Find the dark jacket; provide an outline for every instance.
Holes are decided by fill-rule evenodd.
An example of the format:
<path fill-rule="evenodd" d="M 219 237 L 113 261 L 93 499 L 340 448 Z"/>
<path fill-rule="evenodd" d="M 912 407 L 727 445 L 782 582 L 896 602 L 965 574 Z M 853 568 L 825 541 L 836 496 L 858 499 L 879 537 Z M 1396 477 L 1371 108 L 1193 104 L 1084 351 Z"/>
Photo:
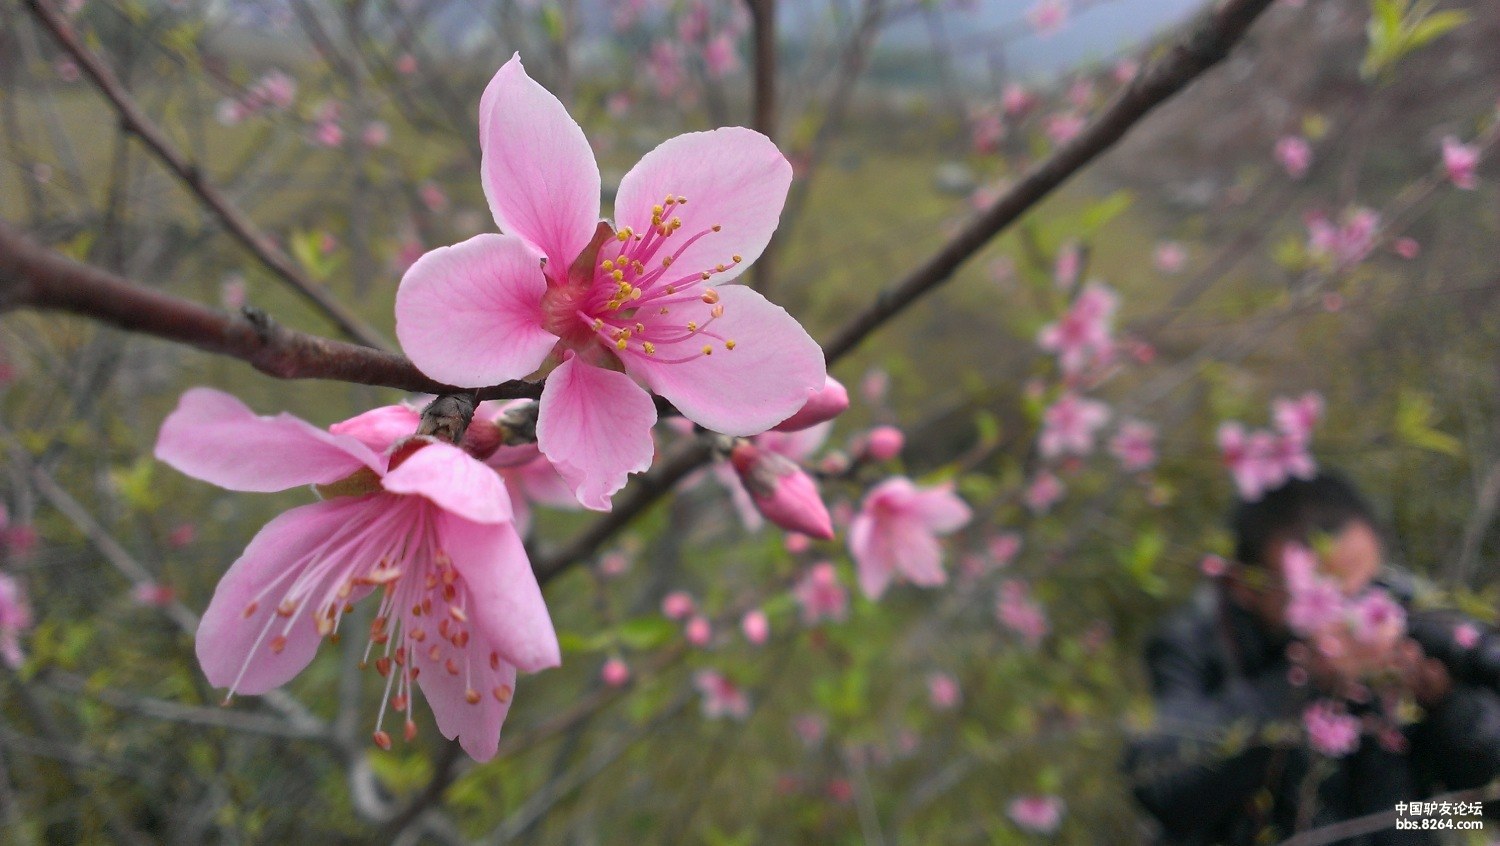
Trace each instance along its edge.
<path fill-rule="evenodd" d="M 1300 726 L 1300 714 L 1316 694 L 1288 683 L 1287 639 L 1273 636 L 1249 613 L 1212 590 L 1166 622 L 1149 643 L 1145 656 L 1159 716 L 1155 730 L 1131 743 L 1126 762 L 1136 798 L 1161 824 L 1165 844 L 1249 844 L 1281 840 L 1297 830 L 1393 809 L 1395 803 L 1428 796 L 1440 789 L 1455 790 L 1483 785 L 1500 774 L 1500 693 L 1472 673 L 1454 672 L 1454 691 L 1442 704 L 1405 730 L 1406 751 L 1395 753 L 1367 734 L 1352 754 L 1332 761 L 1310 754 L 1285 727 Z M 1434 843 L 1423 831 L 1387 831 L 1339 843 L 1377 846 Z M 1438 622 L 1414 614 L 1411 633 L 1420 641 L 1450 635 L 1459 618 L 1450 615 Z M 1500 637 L 1486 630 L 1478 646 L 1457 656 L 1438 655 L 1451 666 L 1469 653 L 1500 652 Z M 1399 598 L 1410 596 L 1397 585 L 1390 585 Z"/>

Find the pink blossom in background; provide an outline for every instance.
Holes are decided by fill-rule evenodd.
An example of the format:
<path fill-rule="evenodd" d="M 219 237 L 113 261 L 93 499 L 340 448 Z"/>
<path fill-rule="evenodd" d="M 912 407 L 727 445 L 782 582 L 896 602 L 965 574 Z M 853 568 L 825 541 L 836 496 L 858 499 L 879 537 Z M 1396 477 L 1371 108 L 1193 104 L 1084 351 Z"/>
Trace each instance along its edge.
<path fill-rule="evenodd" d="M 768 138 L 745 128 L 728 128 L 677 136 L 648 153 L 619 183 L 614 226 L 599 223 L 600 176 L 588 139 L 555 97 L 528 77 L 517 56 L 496 73 L 481 102 L 482 181 L 493 215 L 507 235 L 486 234 L 428 253 L 407 271 L 396 296 L 396 331 L 404 350 L 421 371 L 450 385 L 479 386 L 523 378 L 552 363 L 541 398 L 536 431 L 538 446 L 588 509 L 605 510 L 630 473 L 646 470 L 654 455 L 655 392 L 703 428 L 735 437 L 758 434 L 794 415 L 827 380 L 821 349 L 794 318 L 744 285 L 707 285 L 736 278 L 764 249 L 776 227 L 791 178 L 791 166 Z"/>
<path fill-rule="evenodd" d="M 625 552 L 618 550 L 612 550 L 601 556 L 598 566 L 599 574 L 606 578 L 617 578 L 626 574 L 631 568 L 631 559 Z"/>
<path fill-rule="evenodd" d="M 325 431 L 289 415 L 259 417 L 233 397 L 213 389 L 190 389 L 164 422 L 156 446 L 157 458 L 186 474 L 232 490 L 273 491 L 317 484 L 325 499 L 284 512 L 262 529 L 221 580 L 197 633 L 197 654 L 210 683 L 234 693 L 259 694 L 284 684 L 310 663 L 321 640 L 335 633 L 351 604 L 376 591 L 381 598 L 370 637 L 377 671 L 402 704 L 408 737 L 416 731 L 410 705 L 420 687 L 442 732 L 478 761 L 494 757 L 519 670 L 535 672 L 561 663 L 555 631 L 512 517 L 504 481 L 493 471 L 457 447 L 421 437 L 392 440 L 380 414 L 365 414 Z M 374 742 L 386 749 L 391 737 L 380 728 L 381 713 Z"/>
<path fill-rule="evenodd" d="M 751 644 L 759 646 L 766 643 L 770 634 L 770 627 L 769 620 L 765 612 L 759 609 L 754 609 L 743 616 L 741 622 L 741 630 L 745 637 Z"/>
<path fill-rule="evenodd" d="M 1240 498 L 1246 502 L 1260 499 L 1265 493 L 1278 487 L 1285 482 L 1290 474 L 1306 477 L 1316 470 L 1311 458 L 1306 451 L 1306 443 L 1287 436 L 1260 430 L 1247 433 L 1243 426 L 1236 422 L 1225 422 L 1218 428 L 1217 438 L 1222 460 L 1230 472 Z"/>
<path fill-rule="evenodd" d="M 140 606 L 148 608 L 164 608 L 173 604 L 176 599 L 176 592 L 171 586 L 159 583 L 144 583 L 135 586 L 132 590 L 131 595 L 133 601 Z"/>
<path fill-rule="evenodd" d="M 1134 59 L 1127 58 L 1118 61 L 1112 69 L 1111 76 L 1117 84 L 1123 85 L 1132 81 L 1140 72 L 1140 63 Z"/>
<path fill-rule="evenodd" d="M 1366 644 L 1389 643 L 1399 638 L 1406 631 L 1406 611 L 1386 591 L 1374 588 L 1352 603 L 1350 619 L 1351 632 L 1358 641 Z"/>
<path fill-rule="evenodd" d="M 1316 752 L 1328 757 L 1342 757 L 1354 751 L 1359 746 L 1360 724 L 1357 718 L 1343 711 L 1341 706 L 1327 700 L 1320 700 L 1307 708 L 1302 715 L 1309 743 Z"/>
<path fill-rule="evenodd" d="M 695 42 L 705 37 L 709 29 L 711 21 L 711 10 L 705 0 L 689 0 L 686 5 L 678 20 L 677 31 L 678 38 L 683 42 Z"/>
<path fill-rule="evenodd" d="M 1285 136 L 1277 141 L 1274 151 L 1276 161 L 1292 179 L 1299 180 L 1306 176 L 1312 162 L 1312 150 L 1307 141 L 1299 136 Z"/>
<path fill-rule="evenodd" d="M 1421 251 L 1421 247 L 1418 241 L 1410 237 L 1401 237 L 1394 240 L 1392 244 L 1392 248 L 1395 253 L 1403 259 L 1410 260 L 1417 258 Z"/>
<path fill-rule="evenodd" d="M 1308 230 L 1308 250 L 1313 256 L 1331 262 L 1337 270 L 1363 261 L 1374 247 L 1374 237 L 1380 227 L 1380 215 L 1369 208 L 1356 207 L 1346 211 L 1339 222 L 1331 221 L 1322 213 L 1313 213 L 1306 216 L 1306 223 Z"/>
<path fill-rule="evenodd" d="M 796 716 L 793 721 L 793 729 L 798 738 L 805 747 L 812 748 L 820 744 L 826 735 L 828 727 L 826 718 L 816 713 L 804 713 Z"/>
<path fill-rule="evenodd" d="M 1003 532 L 991 538 L 987 546 L 987 552 L 995 567 L 1002 568 L 1009 566 L 1021 550 L 1023 543 L 1021 534 L 1017 532 Z"/>
<path fill-rule="evenodd" d="M 795 532 L 791 532 L 786 534 L 783 540 L 783 545 L 787 552 L 794 555 L 799 555 L 808 551 L 811 547 L 811 539 L 804 535 Z"/>
<path fill-rule="evenodd" d="M 20 644 L 20 636 L 32 627 L 34 620 L 24 587 L 15 577 L 8 573 L 0 572 L 0 658 L 12 669 L 18 669 L 24 662 L 24 656 Z"/>
<path fill-rule="evenodd" d="M 1185 266 L 1187 257 L 1186 249 L 1179 243 L 1174 241 L 1168 241 L 1157 244 L 1154 253 L 1154 263 L 1156 268 L 1164 273 L 1173 274 L 1180 273 Z"/>
<path fill-rule="evenodd" d="M 929 700 L 933 708 L 940 711 L 951 710 L 959 704 L 961 697 L 960 687 L 956 679 L 950 674 L 938 672 L 930 674 L 927 678 L 927 685 Z"/>
<path fill-rule="evenodd" d="M 73 59 L 65 56 L 61 56 L 54 61 L 54 70 L 58 78 L 65 83 L 76 83 L 81 77 L 81 73 L 79 67 Z"/>
<path fill-rule="evenodd" d="M 1044 608 L 1032 598 L 1026 584 L 1018 579 L 1003 582 L 998 590 L 995 611 L 997 621 L 1005 628 L 1019 635 L 1028 646 L 1034 648 L 1040 644 L 1051 628 Z"/>
<path fill-rule="evenodd" d="M 1156 451 L 1155 444 L 1158 433 L 1154 425 L 1136 420 L 1124 420 L 1109 444 L 1110 453 L 1120 462 L 1122 470 L 1128 473 L 1138 472 L 1149 468 L 1156 463 Z"/>
<path fill-rule="evenodd" d="M 1006 136 L 1006 128 L 1000 115 L 991 109 L 977 110 L 970 118 L 970 130 L 971 146 L 974 152 L 980 154 L 995 153 Z"/>
<path fill-rule="evenodd" d="M 894 477 L 874 487 L 865 497 L 860 511 L 850 526 L 849 547 L 858 569 L 860 586 L 867 597 L 877 599 L 898 575 L 918 586 L 931 587 L 945 584 L 947 576 L 942 567 L 942 549 L 937 537 L 954 532 L 968 523 L 972 515 L 967 505 L 946 485 L 920 488 L 904 477 Z"/>
<path fill-rule="evenodd" d="M 880 405 L 885 401 L 890 387 L 890 376 L 885 370 L 878 368 L 871 368 L 863 377 L 860 384 L 861 394 L 869 404 Z"/>
<path fill-rule="evenodd" d="M 806 625 L 811 626 L 825 620 L 840 622 L 848 617 L 848 593 L 840 581 L 836 569 L 832 563 L 826 561 L 813 564 L 795 586 L 793 593 L 801 609 L 802 622 Z"/>
<path fill-rule="evenodd" d="M 739 71 L 741 64 L 734 37 L 726 32 L 720 32 L 709 39 L 702 48 L 702 60 L 710 78 L 721 79 Z"/>
<path fill-rule="evenodd" d="M 1039 448 L 1042 455 L 1048 458 L 1069 454 L 1087 456 L 1093 452 L 1098 431 L 1107 423 L 1110 413 L 1108 406 L 1101 402 L 1084 398 L 1073 392 L 1066 392 L 1043 412 L 1042 430 L 1039 439 Z"/>
<path fill-rule="evenodd" d="M 1091 105 L 1095 95 L 1095 87 L 1093 81 L 1085 76 L 1074 80 L 1069 86 L 1066 97 L 1071 105 L 1080 110 L 1085 110 Z"/>
<path fill-rule="evenodd" d="M 605 104 L 606 112 L 612 120 L 621 120 L 628 116 L 633 104 L 630 94 L 624 91 L 611 93 L 606 99 Z"/>
<path fill-rule="evenodd" d="M 191 523 L 182 523 L 175 527 L 168 536 L 167 543 L 171 549 L 182 549 L 192 544 L 196 538 L 196 526 Z"/>
<path fill-rule="evenodd" d="M 683 50 L 677 43 L 669 40 L 659 40 L 652 45 L 646 64 L 648 74 L 655 86 L 656 93 L 663 99 L 672 99 L 679 94 L 687 77 Z"/>
<path fill-rule="evenodd" d="M 390 141 L 390 128 L 384 121 L 372 121 L 366 125 L 361 135 L 361 143 L 368 147 L 374 148 L 383 147 Z"/>
<path fill-rule="evenodd" d="M 1023 85 L 1019 83 L 1010 83 L 1005 86 L 1002 93 L 1002 106 L 1006 116 L 1017 117 L 1030 110 L 1036 103 L 1036 97 Z"/>
<path fill-rule="evenodd" d="M 674 591 L 667 594 L 662 601 L 662 614 L 670 619 L 679 620 L 686 619 L 695 613 L 696 605 L 691 595 L 684 591 Z"/>
<path fill-rule="evenodd" d="M 631 677 L 631 671 L 629 665 L 622 659 L 615 656 L 605 661 L 601 668 L 601 679 L 607 686 L 617 688 L 622 687 L 628 683 Z"/>
<path fill-rule="evenodd" d="M 1064 810 L 1064 802 L 1060 797 L 1049 795 L 1024 795 L 1014 799 L 1008 804 L 1006 813 L 1019 828 L 1032 833 L 1041 834 L 1053 834 L 1060 827 Z"/>
<path fill-rule="evenodd" d="M 33 525 L 22 523 L 8 525 L 0 538 L 13 556 L 25 557 L 33 551 L 40 541 L 40 534 Z"/>
<path fill-rule="evenodd" d="M 1025 18 L 1037 35 L 1045 36 L 1054 34 L 1062 29 L 1068 22 L 1070 11 L 1070 0 L 1037 0 L 1025 13 Z"/>
<path fill-rule="evenodd" d="M 1088 283 L 1061 320 L 1043 327 L 1038 336 L 1038 344 L 1043 350 L 1057 355 L 1060 367 L 1065 374 L 1071 375 L 1080 373 L 1091 364 L 1108 357 L 1114 347 L 1112 335 L 1114 318 L 1119 302 L 1118 297 L 1110 288 L 1098 283 Z"/>
<path fill-rule="evenodd" d="M 1200 561 L 1199 568 L 1203 575 L 1212 579 L 1216 579 L 1225 575 L 1228 569 L 1227 563 L 1223 557 L 1213 554 L 1207 554 Z"/>
<path fill-rule="evenodd" d="M 1477 168 L 1480 158 L 1480 151 L 1477 146 L 1463 144 L 1455 136 L 1447 136 L 1442 141 L 1442 155 L 1444 167 L 1448 178 L 1457 188 L 1464 190 L 1474 190 L 1477 186 Z"/>
<path fill-rule="evenodd" d="M 1311 439 L 1312 432 L 1322 417 L 1325 405 L 1322 395 L 1316 392 L 1307 392 L 1298 398 L 1278 397 L 1272 400 L 1272 415 L 1276 428 L 1285 435 L 1304 442 Z"/>
<path fill-rule="evenodd" d="M 410 53 L 404 53 L 395 60 L 394 68 L 400 75 L 410 75 L 414 73 L 418 70 L 418 63 L 416 57 Z"/>
<path fill-rule="evenodd" d="M 418 195 L 424 206 L 433 213 L 442 213 L 448 210 L 450 206 L 450 201 L 440 184 L 430 180 L 421 183 L 418 188 Z"/>
<path fill-rule="evenodd" d="M 1048 470 L 1042 470 L 1033 479 L 1025 491 L 1024 500 L 1027 506 L 1032 512 L 1040 514 L 1048 511 L 1065 496 L 1066 490 L 1064 485 L 1059 478 Z"/>
<path fill-rule="evenodd" d="M 1078 284 L 1082 261 L 1082 249 L 1076 241 L 1070 241 L 1060 248 L 1055 259 L 1053 271 L 1053 281 L 1057 289 L 1063 291 L 1070 291 Z"/>
<path fill-rule="evenodd" d="M 1479 644 L 1480 636 L 1480 630 L 1474 624 L 1465 622 L 1455 627 L 1453 634 L 1455 643 L 1466 649 L 1472 649 Z"/>
<path fill-rule="evenodd" d="M 684 630 L 685 637 L 690 644 L 700 648 L 708 645 L 712 638 L 712 627 L 710 622 L 707 618 L 700 615 L 689 620 Z"/>
<path fill-rule="evenodd" d="M 1075 112 L 1063 112 L 1047 116 L 1043 125 L 1043 130 L 1048 139 L 1055 145 L 1063 145 L 1077 137 L 1082 131 L 1086 124 L 1086 119 L 1082 115 Z"/>
<path fill-rule="evenodd" d="M 904 447 L 905 437 L 901 430 L 894 426 L 885 425 L 874 427 L 866 436 L 865 454 L 873 461 L 887 461 L 897 457 Z"/>
<path fill-rule="evenodd" d="M 312 139 L 317 145 L 330 148 L 342 145 L 344 137 L 342 128 L 334 121 L 323 121 L 314 125 Z"/>
<path fill-rule="evenodd" d="M 254 112 L 265 110 L 276 111 L 286 111 L 295 103 L 297 88 L 297 80 L 281 70 L 274 69 L 266 72 L 249 87 L 244 101 L 247 108 Z M 328 119 L 338 119 L 336 115 L 331 115 Z"/>
<path fill-rule="evenodd" d="M 694 684 L 702 696 L 702 715 L 710 719 L 728 717 L 739 720 L 747 719 L 750 712 L 750 703 L 744 691 L 722 674 L 712 669 L 698 670 L 694 677 Z"/>

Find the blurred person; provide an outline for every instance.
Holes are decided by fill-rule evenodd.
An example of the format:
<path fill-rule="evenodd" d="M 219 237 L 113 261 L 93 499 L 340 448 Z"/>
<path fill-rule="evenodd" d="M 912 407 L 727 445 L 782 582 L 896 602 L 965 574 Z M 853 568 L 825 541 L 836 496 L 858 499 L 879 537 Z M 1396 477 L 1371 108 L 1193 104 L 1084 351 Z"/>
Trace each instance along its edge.
<path fill-rule="evenodd" d="M 1395 600 L 1397 616 L 1412 603 L 1411 578 L 1387 563 L 1377 519 L 1361 495 L 1340 476 L 1325 473 L 1308 480 L 1292 479 L 1255 501 L 1237 503 L 1231 518 L 1236 558 L 1183 610 L 1166 621 L 1147 645 L 1145 659 L 1159 716 L 1155 729 L 1131 742 L 1125 763 L 1136 799 L 1161 824 L 1161 842 L 1171 844 L 1243 844 L 1277 842 L 1298 831 L 1394 809 L 1400 803 L 1486 784 L 1500 774 L 1500 670 L 1500 635 L 1451 612 L 1411 612 L 1397 636 L 1380 645 L 1385 695 L 1375 695 L 1337 654 L 1296 633 L 1287 550 L 1312 550 L 1324 584 L 1336 585 L 1348 607 L 1360 607 L 1354 598 L 1383 591 Z M 1364 846 L 1437 843 L 1432 831 L 1389 829 L 1336 842 Z M 1331 733 L 1330 712 L 1345 715 L 1341 733 Z"/>

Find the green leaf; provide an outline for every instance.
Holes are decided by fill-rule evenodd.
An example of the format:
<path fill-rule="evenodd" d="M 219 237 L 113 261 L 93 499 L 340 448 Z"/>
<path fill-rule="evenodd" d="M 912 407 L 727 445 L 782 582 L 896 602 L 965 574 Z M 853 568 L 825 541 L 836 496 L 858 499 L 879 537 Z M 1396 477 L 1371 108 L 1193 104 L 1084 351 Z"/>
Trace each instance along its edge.
<path fill-rule="evenodd" d="M 615 635 L 619 642 L 630 648 L 638 650 L 649 650 L 665 644 L 677 636 L 678 626 L 664 617 L 654 615 L 641 617 L 626 621 L 616 629 Z"/>
<path fill-rule="evenodd" d="M 1422 47 L 1446 33 L 1470 21 L 1468 13 L 1461 11 L 1444 11 L 1430 16 L 1414 25 L 1407 35 L 1405 42 L 1409 51 Z"/>
<path fill-rule="evenodd" d="M 1438 415 L 1430 395 L 1412 389 L 1403 389 L 1398 397 L 1394 428 L 1397 435 L 1402 441 L 1416 447 L 1458 458 L 1463 456 L 1463 445 L 1457 438 L 1435 428 Z"/>

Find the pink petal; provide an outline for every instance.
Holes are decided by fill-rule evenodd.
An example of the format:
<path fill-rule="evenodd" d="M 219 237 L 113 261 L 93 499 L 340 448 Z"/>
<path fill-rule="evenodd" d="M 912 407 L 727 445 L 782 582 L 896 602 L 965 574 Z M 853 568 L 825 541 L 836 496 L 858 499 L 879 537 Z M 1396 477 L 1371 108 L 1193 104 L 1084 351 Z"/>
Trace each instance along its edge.
<path fill-rule="evenodd" d="M 651 357 L 632 346 L 623 359 L 628 372 L 640 379 L 656 393 L 671 401 L 686 417 L 708 429 L 728 435 L 742 436 L 762 433 L 803 408 L 811 391 L 821 389 L 827 376 L 821 348 L 791 315 L 759 294 L 743 286 L 725 286 L 717 290 L 724 315 L 709 325 L 711 306 L 696 300 L 673 308 L 668 316 L 641 313 L 636 319 L 646 321 L 669 321 L 679 328 L 691 319 L 719 338 L 735 341 L 734 349 L 728 349 L 723 341 L 698 333 L 676 344 L 659 344 Z M 705 343 L 713 347 L 712 355 L 700 354 Z M 691 361 L 669 362 L 694 355 Z"/>
<path fill-rule="evenodd" d="M 471 601 L 469 616 L 478 632 L 504 660 L 527 672 L 534 672 L 560 665 L 559 645 L 545 602 L 520 537 L 511 524 L 481 525 L 446 514 L 439 522 L 440 537 L 462 578 Z"/>
<path fill-rule="evenodd" d="M 339 498 L 300 506 L 282 514 L 263 527 L 221 579 L 196 633 L 196 653 L 208 680 L 214 686 L 254 695 L 266 692 L 287 682 L 311 662 L 320 639 L 310 613 L 306 608 L 289 620 L 277 616 L 276 608 L 297 574 L 291 570 L 305 566 L 305 560 L 352 518 L 369 506 L 368 501 Z M 270 644 L 291 623 L 283 650 L 275 653 Z M 281 583 L 261 596 L 263 590 L 279 578 Z"/>
<path fill-rule="evenodd" d="M 425 650 L 414 650 L 411 661 L 421 671 L 416 681 L 432 711 L 439 731 L 449 739 L 458 738 L 464 751 L 477 761 L 487 761 L 496 755 L 502 726 L 513 700 L 517 668 L 501 660 L 493 669 L 486 657 L 491 648 L 476 636 L 465 649 L 471 658 L 458 674 L 448 673 L 444 661 L 431 661 Z M 478 701 L 472 704 L 465 697 L 471 689 L 478 694 Z M 502 691 L 502 698 L 495 695 L 496 689 Z"/>
<path fill-rule="evenodd" d="M 571 487 L 584 507 L 607 512 L 610 507 L 610 496 L 624 486 L 630 473 L 647 470 L 655 452 L 650 430 L 656 419 L 656 409 L 649 395 L 624 374 L 589 365 L 572 355 L 549 375 L 540 402 L 537 436 L 540 449 Z"/>
<path fill-rule="evenodd" d="M 511 476 L 520 487 L 526 498 L 539 504 L 559 509 L 576 510 L 579 504 L 572 488 L 546 459 L 540 456 L 535 460 L 521 465 L 512 471 Z"/>
<path fill-rule="evenodd" d="M 874 518 L 861 512 L 851 523 L 849 535 L 849 547 L 856 564 L 859 585 L 866 597 L 872 600 L 878 599 L 888 587 L 894 575 L 894 563 L 882 548 Z"/>
<path fill-rule="evenodd" d="M 929 531 L 938 534 L 945 534 L 955 531 L 968 523 L 972 516 L 970 508 L 946 485 L 917 492 L 908 506 L 913 514 L 924 524 Z"/>
<path fill-rule="evenodd" d="M 388 449 L 396 442 L 414 434 L 420 421 L 420 413 L 410 406 L 397 404 L 376 408 L 328 427 L 330 432 L 355 438 L 375 452 L 380 453 Z"/>
<path fill-rule="evenodd" d="M 404 351 L 422 372 L 434 379 L 461 387 L 480 387 L 527 376 L 539 368 L 558 339 L 542 327 L 541 299 L 547 288 L 537 253 L 516 237 L 492 234 L 480 234 L 464 242 L 427 252 L 405 272 L 396 296 L 396 333 Z"/>
<path fill-rule="evenodd" d="M 755 131 L 741 127 L 728 127 L 706 132 L 687 133 L 665 141 L 639 161 L 621 180 L 615 205 L 617 229 L 628 226 L 641 233 L 651 231 L 652 209 L 669 195 L 687 197 L 686 205 L 674 207 L 670 215 L 682 218 L 682 234 L 690 236 L 719 224 L 721 231 L 709 233 L 675 259 L 673 265 L 691 272 L 709 270 L 722 263 L 727 271 L 714 277 L 721 283 L 736 277 L 763 252 L 778 224 L 792 177 L 792 168 L 772 141 Z M 736 253 L 743 259 L 737 266 L 732 259 Z"/>
<path fill-rule="evenodd" d="M 588 244 L 598 223 L 601 182 L 598 167 L 586 136 L 558 99 L 527 75 L 517 53 L 496 73 L 484 92 L 480 105 L 481 181 L 494 218 L 504 232 L 524 239 L 545 255 L 555 272 L 563 274 Z"/>
<path fill-rule="evenodd" d="M 381 482 L 385 490 L 392 493 L 421 495 L 449 512 L 478 523 L 494 524 L 512 520 L 510 500 L 503 481 L 494 470 L 453 445 L 438 442 L 428 444 L 418 449 L 387 474 Z"/>
<path fill-rule="evenodd" d="M 177 408 L 164 420 L 155 449 L 155 457 L 189 476 L 232 490 L 264 492 L 277 491 L 308 484 L 325 484 L 340 480 L 364 466 L 380 471 L 385 460 L 353 437 L 332 434 L 285 413 L 272 417 L 258 416 L 234 396 L 210 388 L 194 388 L 184 393 Z"/>

